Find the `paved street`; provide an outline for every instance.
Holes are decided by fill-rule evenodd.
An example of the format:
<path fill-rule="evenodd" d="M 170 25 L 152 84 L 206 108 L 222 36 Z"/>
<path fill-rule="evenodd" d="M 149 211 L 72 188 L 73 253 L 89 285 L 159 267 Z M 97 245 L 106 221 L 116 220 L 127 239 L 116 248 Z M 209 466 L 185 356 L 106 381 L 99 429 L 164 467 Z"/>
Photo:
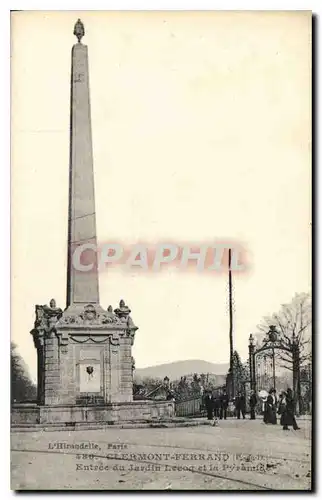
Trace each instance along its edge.
<path fill-rule="evenodd" d="M 152 489 L 239 490 L 293 489 L 298 490 L 310 490 L 311 458 L 311 420 L 299 421 L 301 430 L 285 432 L 278 426 L 267 426 L 260 421 L 230 419 L 219 423 L 216 427 L 208 426 L 162 429 L 115 429 L 79 431 L 23 432 L 12 433 L 12 489 L 127 489 L 148 490 Z"/>

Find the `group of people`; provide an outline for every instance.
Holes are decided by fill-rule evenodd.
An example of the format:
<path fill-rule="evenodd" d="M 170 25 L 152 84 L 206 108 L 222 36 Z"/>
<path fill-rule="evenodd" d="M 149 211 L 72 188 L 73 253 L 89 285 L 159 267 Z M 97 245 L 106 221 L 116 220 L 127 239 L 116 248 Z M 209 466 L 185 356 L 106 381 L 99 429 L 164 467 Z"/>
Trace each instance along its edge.
<path fill-rule="evenodd" d="M 281 393 L 278 400 L 275 389 L 271 389 L 266 400 L 264 402 L 264 424 L 277 424 L 277 414 L 280 414 L 280 423 L 284 430 L 288 430 L 291 424 L 295 430 L 299 430 L 295 417 L 295 406 L 291 388 Z M 227 419 L 227 414 L 229 399 L 226 390 L 223 390 L 222 394 L 218 396 L 214 396 L 211 391 L 206 391 L 204 397 L 204 402 L 207 413 L 208 420 L 217 419 Z M 246 418 L 246 398 L 244 394 L 239 392 L 234 400 L 234 405 L 235 409 L 234 413 L 237 419 Z M 256 419 L 256 411 L 259 401 L 255 391 L 251 391 L 249 399 L 250 419 Z"/>
<path fill-rule="evenodd" d="M 211 391 L 206 391 L 204 401 L 207 413 L 207 418 L 210 420 L 214 418 L 225 419 L 227 418 L 227 413 L 229 402 L 229 398 L 225 389 L 224 389 L 221 395 L 217 396 L 214 396 Z M 236 397 L 233 401 L 235 409 L 234 413 L 238 420 L 241 418 L 246 419 L 246 398 L 243 393 L 239 392 Z M 256 395 L 254 391 L 252 391 L 249 402 L 250 408 L 250 418 L 255 420 L 255 408 L 257 403 L 257 399 Z"/>
<path fill-rule="evenodd" d="M 273 387 L 269 392 L 267 399 L 264 403 L 264 423 L 276 425 L 277 423 L 277 414 L 281 415 L 280 416 L 280 423 L 284 430 L 289 430 L 289 426 L 293 426 L 294 431 L 299 429 L 295 417 L 295 405 L 292 392 L 290 388 L 280 394 L 279 398 L 277 400 L 276 391 Z"/>
<path fill-rule="evenodd" d="M 227 413 L 229 398 L 225 389 L 219 397 L 214 397 L 211 391 L 206 391 L 204 399 L 205 407 L 206 407 L 207 415 L 208 420 L 212 420 L 215 416 L 216 419 L 227 419 Z"/>

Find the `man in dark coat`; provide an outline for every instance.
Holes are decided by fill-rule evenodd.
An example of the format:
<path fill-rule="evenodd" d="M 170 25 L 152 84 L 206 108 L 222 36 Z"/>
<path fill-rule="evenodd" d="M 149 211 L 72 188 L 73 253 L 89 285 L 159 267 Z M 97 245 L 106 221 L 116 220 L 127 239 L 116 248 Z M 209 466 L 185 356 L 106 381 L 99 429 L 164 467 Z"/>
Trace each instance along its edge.
<path fill-rule="evenodd" d="M 227 411 L 229 399 L 225 389 L 224 388 L 223 392 L 220 397 L 220 419 L 224 418 L 225 420 L 227 417 Z"/>
<path fill-rule="evenodd" d="M 255 410 L 257 403 L 257 399 L 255 391 L 252 390 L 251 393 L 249 402 L 250 406 L 250 419 L 256 419 Z"/>
<path fill-rule="evenodd" d="M 242 414 L 243 418 L 244 419 L 245 419 L 246 407 L 246 402 L 245 397 L 243 394 L 239 393 L 238 394 L 236 398 L 235 405 L 237 419 L 240 419 L 240 414 Z"/>
<path fill-rule="evenodd" d="M 220 400 L 218 396 L 215 396 L 213 400 L 214 412 L 214 416 L 215 418 L 219 418 L 220 414 Z"/>
<path fill-rule="evenodd" d="M 204 400 L 207 413 L 207 418 L 208 420 L 212 420 L 213 416 L 213 408 L 214 404 L 212 396 L 212 393 L 209 391 L 207 391 L 205 395 L 205 396 Z"/>

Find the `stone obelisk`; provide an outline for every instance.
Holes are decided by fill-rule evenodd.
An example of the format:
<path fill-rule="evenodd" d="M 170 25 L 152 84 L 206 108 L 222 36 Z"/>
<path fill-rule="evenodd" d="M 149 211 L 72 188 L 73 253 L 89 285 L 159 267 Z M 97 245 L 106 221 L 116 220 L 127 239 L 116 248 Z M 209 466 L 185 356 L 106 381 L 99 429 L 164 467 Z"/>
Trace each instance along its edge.
<path fill-rule="evenodd" d="M 67 301 L 66 310 L 59 309 L 53 299 L 49 305 L 36 306 L 36 316 L 35 327 L 32 332 L 38 352 L 38 401 L 45 406 L 95 404 L 99 406 L 132 401 L 133 369 L 133 361 L 131 353 L 136 328 L 130 316 L 131 312 L 122 299 L 115 310 L 110 306 L 105 310 L 99 303 L 98 271 L 96 253 L 96 226 L 90 102 L 89 84 L 88 51 L 82 40 L 85 32 L 83 23 L 79 20 L 75 23 L 74 33 L 79 41 L 72 48 L 71 81 L 69 193 L 68 232 Z M 91 266 L 89 271 L 80 266 Z"/>
<path fill-rule="evenodd" d="M 71 85 L 70 144 L 69 212 L 68 231 L 68 258 L 67 281 L 67 307 L 76 304 L 99 304 L 99 287 L 96 252 L 88 248 L 75 258 L 79 245 L 88 245 L 95 249 L 97 244 L 96 231 L 95 199 L 92 146 L 91 117 L 89 83 L 88 54 L 87 46 L 81 42 L 85 32 L 82 22 L 78 19 L 74 29 L 74 34 L 79 39 L 72 49 Z M 92 265 L 92 270 L 83 272 L 74 265 L 78 258 L 81 264 L 81 256 L 87 258 L 87 265 Z"/>

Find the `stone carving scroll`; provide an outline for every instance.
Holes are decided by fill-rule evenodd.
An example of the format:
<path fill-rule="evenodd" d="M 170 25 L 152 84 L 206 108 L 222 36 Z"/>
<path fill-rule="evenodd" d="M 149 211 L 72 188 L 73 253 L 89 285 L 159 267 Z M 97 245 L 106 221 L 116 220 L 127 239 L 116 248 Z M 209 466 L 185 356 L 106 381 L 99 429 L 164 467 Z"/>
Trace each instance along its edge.
<path fill-rule="evenodd" d="M 56 326 L 63 313 L 62 309 L 57 307 L 54 299 L 51 298 L 50 305 L 36 305 L 35 310 L 36 318 L 34 324 L 34 328 L 31 332 L 34 338 L 35 345 L 43 345 L 44 337 L 50 337 L 54 333 L 56 333 Z"/>

